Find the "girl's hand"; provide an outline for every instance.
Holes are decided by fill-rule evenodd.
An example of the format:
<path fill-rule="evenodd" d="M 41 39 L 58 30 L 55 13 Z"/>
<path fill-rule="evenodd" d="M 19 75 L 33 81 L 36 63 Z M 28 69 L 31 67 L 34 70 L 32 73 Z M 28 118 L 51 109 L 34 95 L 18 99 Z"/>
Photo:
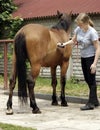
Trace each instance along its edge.
<path fill-rule="evenodd" d="M 64 44 L 62 43 L 57 43 L 57 46 L 61 48 L 64 48 Z"/>
<path fill-rule="evenodd" d="M 90 68 L 91 70 L 91 74 L 94 74 L 96 71 L 96 65 L 92 64 Z"/>

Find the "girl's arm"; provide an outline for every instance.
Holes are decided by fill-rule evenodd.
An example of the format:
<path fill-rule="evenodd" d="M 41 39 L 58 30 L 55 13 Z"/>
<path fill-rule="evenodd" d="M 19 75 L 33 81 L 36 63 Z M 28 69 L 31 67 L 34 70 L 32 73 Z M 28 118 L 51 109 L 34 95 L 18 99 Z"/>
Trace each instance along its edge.
<path fill-rule="evenodd" d="M 74 35 L 72 39 L 64 43 L 57 43 L 57 46 L 63 48 L 67 45 L 70 44 L 74 45 L 75 43 L 76 45 L 76 35 Z"/>
<path fill-rule="evenodd" d="M 91 73 L 95 73 L 96 71 L 96 67 L 100 54 L 100 45 L 98 40 L 94 41 L 93 43 L 96 50 L 94 61 L 90 68 L 91 69 Z"/>

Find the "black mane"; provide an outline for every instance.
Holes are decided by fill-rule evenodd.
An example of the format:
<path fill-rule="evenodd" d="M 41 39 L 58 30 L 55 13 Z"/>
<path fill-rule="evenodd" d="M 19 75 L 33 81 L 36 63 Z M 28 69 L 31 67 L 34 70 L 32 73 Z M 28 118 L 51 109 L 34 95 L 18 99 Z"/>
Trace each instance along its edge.
<path fill-rule="evenodd" d="M 71 17 L 67 16 L 69 15 L 63 14 L 61 15 L 59 16 L 61 17 L 57 17 L 60 19 L 58 23 L 55 25 L 51 27 L 54 29 L 58 29 L 58 30 L 62 29 L 66 31 L 68 31 L 69 28 L 71 24 Z"/>
<path fill-rule="evenodd" d="M 52 27 L 52 28 L 60 30 L 61 29 L 65 30 L 66 31 L 69 29 L 70 25 L 71 24 L 67 21 L 63 20 L 64 21 L 59 21 L 58 24 L 57 24 L 53 26 Z"/>

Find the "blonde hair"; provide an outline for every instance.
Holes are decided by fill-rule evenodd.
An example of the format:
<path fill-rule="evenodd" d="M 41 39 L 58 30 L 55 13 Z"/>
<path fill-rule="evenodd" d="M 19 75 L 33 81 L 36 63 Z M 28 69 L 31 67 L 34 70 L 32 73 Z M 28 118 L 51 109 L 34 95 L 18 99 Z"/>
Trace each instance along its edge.
<path fill-rule="evenodd" d="M 75 22 L 80 22 L 87 23 L 91 26 L 94 27 L 94 24 L 90 17 L 85 13 L 80 13 L 75 20 Z"/>

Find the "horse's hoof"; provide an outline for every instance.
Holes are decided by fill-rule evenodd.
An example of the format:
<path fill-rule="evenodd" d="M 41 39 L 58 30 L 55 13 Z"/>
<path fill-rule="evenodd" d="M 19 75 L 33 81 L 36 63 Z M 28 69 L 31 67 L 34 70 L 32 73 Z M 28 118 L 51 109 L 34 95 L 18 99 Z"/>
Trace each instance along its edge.
<path fill-rule="evenodd" d="M 66 101 L 65 103 L 61 103 L 61 106 L 66 107 L 68 107 L 68 105 Z"/>
<path fill-rule="evenodd" d="M 32 113 L 35 114 L 40 114 L 42 112 L 38 109 L 40 108 L 33 110 L 32 109 Z"/>
<path fill-rule="evenodd" d="M 58 102 L 52 102 L 53 107 L 54 106 L 58 106 Z"/>
<path fill-rule="evenodd" d="M 13 115 L 13 110 L 11 109 L 7 109 L 6 114 L 7 115 Z"/>

